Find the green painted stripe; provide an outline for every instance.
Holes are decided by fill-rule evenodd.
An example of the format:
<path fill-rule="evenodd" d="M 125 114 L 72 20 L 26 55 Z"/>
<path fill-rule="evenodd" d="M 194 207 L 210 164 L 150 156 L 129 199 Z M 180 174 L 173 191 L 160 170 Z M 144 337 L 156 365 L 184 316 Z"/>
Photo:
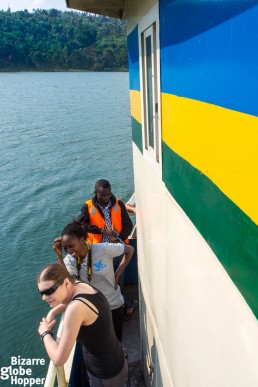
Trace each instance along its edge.
<path fill-rule="evenodd" d="M 142 126 L 135 118 L 131 116 L 132 130 L 132 139 L 133 141 L 137 146 L 141 152 L 142 154 L 143 152 L 142 135 Z"/>
<path fill-rule="evenodd" d="M 163 180 L 169 191 L 188 216 L 210 246 L 241 293 L 257 318 L 258 318 L 258 282 L 257 278 L 258 268 L 258 228 L 252 220 L 243 212 L 204 175 L 175 153 L 163 142 L 162 146 L 163 152 Z"/>

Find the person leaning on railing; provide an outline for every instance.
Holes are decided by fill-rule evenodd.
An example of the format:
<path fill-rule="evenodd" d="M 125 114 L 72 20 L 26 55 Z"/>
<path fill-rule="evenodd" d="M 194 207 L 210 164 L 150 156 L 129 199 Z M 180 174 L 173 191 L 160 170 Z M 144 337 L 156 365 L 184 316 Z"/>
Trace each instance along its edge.
<path fill-rule="evenodd" d="M 68 273 L 66 268 L 59 264 L 50 264 L 41 270 L 37 278 L 38 290 L 44 300 L 50 305 L 52 309 L 47 316 L 43 318 L 39 325 L 38 331 L 47 351 L 49 357 L 56 366 L 62 366 L 67 360 L 76 340 L 78 340 L 82 343 L 84 360 L 87 364 L 87 368 L 90 381 L 91 387 L 100 387 L 104 385 L 108 387 L 124 387 L 126 384 L 128 369 L 121 344 L 117 338 L 114 329 L 112 321 L 112 317 L 109 305 L 104 295 L 91 285 L 78 281 Z M 56 321 L 54 318 L 55 314 L 65 312 L 64 317 L 64 326 L 62 335 L 58 344 L 53 337 L 52 330 Z"/>

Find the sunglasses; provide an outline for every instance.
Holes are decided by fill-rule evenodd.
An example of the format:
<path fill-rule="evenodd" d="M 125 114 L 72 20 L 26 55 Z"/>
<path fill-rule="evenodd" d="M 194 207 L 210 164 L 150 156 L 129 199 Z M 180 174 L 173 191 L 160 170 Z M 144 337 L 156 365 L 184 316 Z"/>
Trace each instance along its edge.
<path fill-rule="evenodd" d="M 53 294 L 61 284 L 67 276 L 64 277 L 59 281 L 51 287 L 45 290 L 41 291 L 38 288 L 38 292 L 42 295 L 41 296 L 45 295 L 48 296 Z"/>

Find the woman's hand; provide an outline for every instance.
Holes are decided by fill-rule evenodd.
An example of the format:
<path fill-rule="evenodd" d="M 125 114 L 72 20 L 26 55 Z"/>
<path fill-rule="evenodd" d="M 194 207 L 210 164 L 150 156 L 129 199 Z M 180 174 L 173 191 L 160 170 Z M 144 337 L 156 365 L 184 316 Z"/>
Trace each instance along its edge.
<path fill-rule="evenodd" d="M 59 264 L 65 267 L 65 265 L 63 261 L 62 252 L 62 250 L 61 237 L 59 237 L 54 240 L 53 246 L 52 246 L 56 253 L 58 262 Z"/>
<path fill-rule="evenodd" d="M 57 237 L 59 238 L 55 238 L 53 245 L 53 249 L 54 249 L 57 255 L 57 257 L 62 257 L 62 252 L 61 237 Z"/>
<path fill-rule="evenodd" d="M 54 327 L 56 320 L 50 321 L 52 322 L 47 321 L 47 319 L 46 318 L 42 318 L 42 320 L 39 325 L 38 332 L 41 336 L 45 331 L 50 330 L 52 330 L 53 326 Z"/>

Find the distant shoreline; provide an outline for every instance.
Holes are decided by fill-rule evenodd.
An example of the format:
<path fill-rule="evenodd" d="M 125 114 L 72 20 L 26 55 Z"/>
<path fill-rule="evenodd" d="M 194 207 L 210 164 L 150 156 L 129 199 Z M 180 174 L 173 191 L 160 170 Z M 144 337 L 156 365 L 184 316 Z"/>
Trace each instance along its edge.
<path fill-rule="evenodd" d="M 94 71 L 90 70 L 76 69 L 39 69 L 17 68 L 13 68 L 11 69 L 0 69 L 0 73 L 5 73 L 24 72 L 43 72 L 41 73 L 48 72 L 92 72 L 90 73 L 99 72 L 128 72 L 128 69 L 113 69 Z"/>

